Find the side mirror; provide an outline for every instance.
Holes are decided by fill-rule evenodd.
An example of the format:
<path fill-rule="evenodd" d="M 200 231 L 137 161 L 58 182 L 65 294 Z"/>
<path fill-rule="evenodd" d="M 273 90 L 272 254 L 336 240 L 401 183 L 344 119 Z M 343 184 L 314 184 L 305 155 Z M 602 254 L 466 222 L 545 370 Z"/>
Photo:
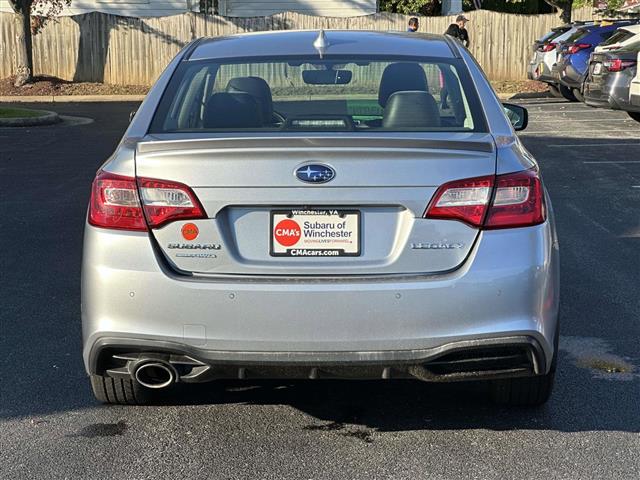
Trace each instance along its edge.
<path fill-rule="evenodd" d="M 129 117 L 129 122 L 130 124 L 136 114 L 137 112 L 137 110 L 134 110 L 130 112 Z"/>
<path fill-rule="evenodd" d="M 512 104 L 504 103 L 503 107 L 505 114 L 513 126 L 514 130 L 519 131 L 526 129 L 528 122 L 528 113 L 527 109 L 521 106 Z"/>

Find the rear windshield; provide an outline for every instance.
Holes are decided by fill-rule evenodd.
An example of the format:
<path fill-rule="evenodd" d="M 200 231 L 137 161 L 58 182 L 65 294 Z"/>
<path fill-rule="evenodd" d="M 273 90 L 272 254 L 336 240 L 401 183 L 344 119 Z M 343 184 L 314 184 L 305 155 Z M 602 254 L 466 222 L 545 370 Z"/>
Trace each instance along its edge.
<path fill-rule="evenodd" d="M 555 39 L 556 42 L 567 42 L 570 37 L 578 30 L 575 26 L 569 30 L 563 33 L 557 37 Z"/>
<path fill-rule="evenodd" d="M 625 29 L 621 29 L 616 31 L 604 42 L 600 45 L 608 46 L 606 45 L 612 45 L 623 42 L 633 37 L 635 34 Z"/>
<path fill-rule="evenodd" d="M 566 43 L 569 44 L 574 43 L 591 33 L 588 29 L 583 28 L 579 28 L 565 39 Z"/>
<path fill-rule="evenodd" d="M 554 39 L 555 39 L 561 36 L 571 29 L 567 28 L 557 28 L 559 29 L 554 29 L 546 34 L 537 41 L 540 43 L 547 43 Z"/>
<path fill-rule="evenodd" d="M 461 131 L 487 131 L 480 103 L 464 64 L 459 59 L 333 57 L 329 60 L 318 57 L 286 57 L 278 59 L 235 59 L 223 62 L 208 60 L 182 62 L 174 74 L 160 102 L 151 124 L 150 133 L 256 131 Z"/>

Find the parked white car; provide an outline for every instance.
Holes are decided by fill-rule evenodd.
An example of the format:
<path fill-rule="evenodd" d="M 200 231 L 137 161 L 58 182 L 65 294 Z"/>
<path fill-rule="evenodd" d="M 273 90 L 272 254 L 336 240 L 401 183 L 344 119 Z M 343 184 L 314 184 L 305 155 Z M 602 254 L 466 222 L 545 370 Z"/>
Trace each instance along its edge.
<path fill-rule="evenodd" d="M 594 53 L 615 50 L 629 46 L 637 42 L 640 42 L 640 25 L 626 25 L 628 26 L 623 26 L 617 29 L 615 33 L 604 42 L 595 48 Z"/>
<path fill-rule="evenodd" d="M 636 76 L 632 81 L 630 87 L 630 99 L 629 97 L 630 108 L 628 111 L 629 116 L 640 123 L 640 52 L 638 52 L 637 61 Z M 631 111 L 637 107 L 638 111 Z"/>

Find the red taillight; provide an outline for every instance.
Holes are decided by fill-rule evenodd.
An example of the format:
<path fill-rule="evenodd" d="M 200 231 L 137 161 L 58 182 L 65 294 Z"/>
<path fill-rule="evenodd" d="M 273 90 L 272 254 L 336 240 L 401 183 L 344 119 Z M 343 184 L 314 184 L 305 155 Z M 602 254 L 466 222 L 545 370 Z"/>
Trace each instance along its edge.
<path fill-rule="evenodd" d="M 183 184 L 169 181 L 145 178 L 138 178 L 138 184 L 147 222 L 151 228 L 158 227 L 175 220 L 195 219 L 206 218 L 205 211 L 190 188 Z"/>
<path fill-rule="evenodd" d="M 88 220 L 91 225 L 104 228 L 129 230 L 146 231 L 147 227 L 140 203 L 135 178 L 99 171 L 93 182 L 89 210 Z"/>
<path fill-rule="evenodd" d="M 556 45 L 558 44 L 552 42 L 545 45 L 542 51 L 544 52 L 548 52 L 556 49 Z"/>
<path fill-rule="evenodd" d="M 512 174 L 496 176 L 495 190 L 491 205 L 484 225 L 484 229 L 510 228 L 535 225 L 545 222 L 546 215 L 542 183 L 536 170 L 529 170 Z"/>
<path fill-rule="evenodd" d="M 474 178 L 451 182 L 443 185 L 438 189 L 424 215 L 425 218 L 460 220 L 472 226 L 490 229 L 510 228 L 535 225 L 544 222 L 546 217 L 542 184 L 535 169 L 512 174 Z"/>
<path fill-rule="evenodd" d="M 136 179 L 100 171 L 93 182 L 89 213 L 89 224 L 104 228 L 145 231 L 150 227 L 155 228 L 175 220 L 207 218 L 204 210 L 191 190 L 183 184 L 168 181 L 142 178 Z"/>
<path fill-rule="evenodd" d="M 473 226 L 481 226 L 485 216 L 495 178 L 494 176 L 485 176 L 446 183 L 438 189 L 424 215 L 427 218 L 453 219 L 462 221 Z"/>
<path fill-rule="evenodd" d="M 636 65 L 636 61 L 624 61 L 621 59 L 614 59 L 610 61 L 604 61 L 603 64 L 607 69 L 608 71 L 615 72 L 621 71 L 632 66 Z"/>
<path fill-rule="evenodd" d="M 568 49 L 568 53 L 573 54 L 578 52 L 581 50 L 591 48 L 592 44 L 588 44 L 578 43 L 580 44 L 575 44 L 571 45 Z"/>

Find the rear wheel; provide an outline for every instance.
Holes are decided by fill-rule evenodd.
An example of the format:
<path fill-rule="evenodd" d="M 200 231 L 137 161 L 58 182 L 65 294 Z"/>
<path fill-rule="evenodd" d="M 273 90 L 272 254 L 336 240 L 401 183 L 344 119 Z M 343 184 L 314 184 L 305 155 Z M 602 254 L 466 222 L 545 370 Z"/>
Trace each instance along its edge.
<path fill-rule="evenodd" d="M 491 394 L 493 401 L 499 404 L 511 406 L 538 406 L 544 404 L 549 398 L 552 392 L 553 388 L 555 373 L 555 367 L 548 374 L 530 377 L 516 378 L 497 380 L 492 383 L 491 388 Z"/>
<path fill-rule="evenodd" d="M 141 405 L 147 403 L 151 400 L 153 392 L 149 389 L 130 379 L 117 379 L 106 376 L 96 375 L 91 375 L 91 384 L 94 395 L 100 402 L 111 404 L 134 405 Z"/>
<path fill-rule="evenodd" d="M 552 96 L 558 98 L 564 98 L 557 85 L 549 84 L 549 90 Z"/>
<path fill-rule="evenodd" d="M 578 101 L 573 92 L 571 89 L 563 85 L 559 85 L 558 87 L 561 94 L 565 99 L 571 102 L 576 102 Z"/>
<path fill-rule="evenodd" d="M 553 389 L 558 359 L 559 341 L 559 325 L 557 325 L 554 339 L 554 351 L 549 372 L 543 375 L 496 380 L 491 382 L 490 386 L 491 392 L 491 396 L 494 402 L 502 405 L 513 406 L 533 407 L 543 405 L 549 399 Z"/>
<path fill-rule="evenodd" d="M 582 93 L 579 89 L 573 89 L 572 92 L 575 98 L 580 102 L 584 103 L 584 97 Z"/>
<path fill-rule="evenodd" d="M 630 117 L 634 120 L 638 122 L 640 122 L 640 112 L 627 112 Z"/>

